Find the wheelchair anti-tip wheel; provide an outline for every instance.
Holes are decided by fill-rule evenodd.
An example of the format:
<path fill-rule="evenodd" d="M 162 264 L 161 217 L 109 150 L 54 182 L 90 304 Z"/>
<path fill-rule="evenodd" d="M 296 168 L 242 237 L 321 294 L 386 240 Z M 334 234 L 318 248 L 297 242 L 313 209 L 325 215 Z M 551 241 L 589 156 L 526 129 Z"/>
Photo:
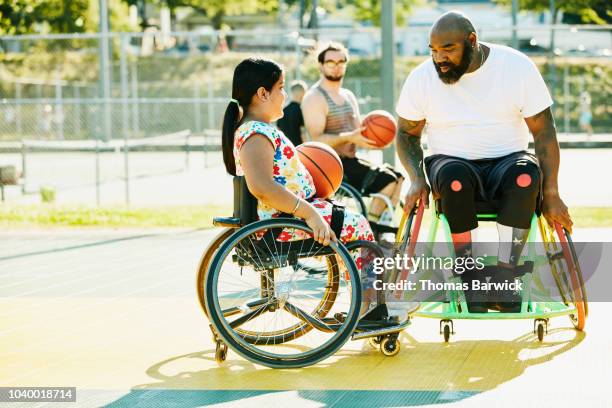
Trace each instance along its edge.
<path fill-rule="evenodd" d="M 256 363 L 277 368 L 301 367 L 316 363 L 337 351 L 349 338 L 357 325 L 361 300 L 361 289 L 357 268 L 347 249 L 341 244 L 320 245 L 311 239 L 311 231 L 303 221 L 287 218 L 276 218 L 252 223 L 233 233 L 215 252 L 203 282 L 205 307 L 212 325 L 221 340 L 240 355 Z M 328 266 L 326 273 L 308 273 L 299 268 L 299 263 L 306 259 L 326 257 Z"/>
<path fill-rule="evenodd" d="M 226 360 L 228 348 L 226 344 L 220 341 L 216 341 L 215 359 L 218 364 L 221 364 Z"/>

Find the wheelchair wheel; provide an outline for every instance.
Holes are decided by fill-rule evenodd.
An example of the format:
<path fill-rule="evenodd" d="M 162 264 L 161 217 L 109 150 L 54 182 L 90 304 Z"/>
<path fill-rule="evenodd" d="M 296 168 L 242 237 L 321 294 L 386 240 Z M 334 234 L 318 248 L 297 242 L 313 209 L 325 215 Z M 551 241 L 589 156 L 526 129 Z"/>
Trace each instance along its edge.
<path fill-rule="evenodd" d="M 566 237 L 569 244 L 569 247 L 577 274 L 577 275 L 582 293 L 582 297 L 584 304 L 584 308 L 585 318 L 588 317 L 588 302 L 586 288 L 584 284 L 583 276 L 581 268 L 579 262 L 578 256 L 570 234 L 566 232 Z"/>
<path fill-rule="evenodd" d="M 576 254 L 568 232 L 556 223 L 554 232 L 547 229 L 545 225 L 546 221 L 541 217 L 538 221 L 545 243 L 552 274 L 559 291 L 562 301 L 568 306 L 573 305 L 575 309 L 575 313 L 569 315 L 571 322 L 577 330 L 583 330 L 585 326 L 587 305 L 586 293 L 581 272 Z"/>
<path fill-rule="evenodd" d="M 209 270 L 204 279 L 205 301 L 210 321 L 220 338 L 237 353 L 254 362 L 271 367 L 282 368 L 301 367 L 316 363 L 332 354 L 346 342 L 357 325 L 361 296 L 358 271 L 347 249 L 342 245 L 331 244 L 327 246 L 318 245 L 310 237 L 312 232 L 302 221 L 286 218 L 278 218 L 256 222 L 240 229 L 223 242 L 211 260 Z M 299 261 L 322 257 L 327 259 L 328 270 L 326 274 L 312 274 L 299 269 Z M 346 270 L 346 274 L 339 271 Z"/>
<path fill-rule="evenodd" d="M 368 210 L 362 196 L 359 191 L 349 184 L 345 182 L 342 182 L 339 188 L 331 199 L 340 203 L 353 212 L 360 213 L 367 218 Z"/>
<path fill-rule="evenodd" d="M 221 245 L 231 234 L 238 229 L 233 228 L 226 228 L 219 233 L 211 242 L 206 249 L 200 261 L 196 281 L 196 287 L 199 303 L 205 315 L 208 316 L 204 298 L 204 281 L 206 272 L 209 267 L 211 259 Z"/>

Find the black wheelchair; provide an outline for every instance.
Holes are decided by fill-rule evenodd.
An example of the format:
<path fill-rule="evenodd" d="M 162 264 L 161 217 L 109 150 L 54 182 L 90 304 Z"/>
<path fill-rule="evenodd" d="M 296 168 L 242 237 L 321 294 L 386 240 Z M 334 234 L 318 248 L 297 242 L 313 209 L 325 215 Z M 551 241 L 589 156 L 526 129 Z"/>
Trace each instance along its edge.
<path fill-rule="evenodd" d="M 301 220 L 285 216 L 257 221 L 257 201 L 250 193 L 243 177 L 234 177 L 234 217 L 214 218 L 214 226 L 225 227 L 212 241 L 202 256 L 198 269 L 196 284 L 198 298 L 203 311 L 208 318 L 216 347 L 215 359 L 221 364 L 226 358 L 228 347 L 249 360 L 272 368 L 294 368 L 315 364 L 336 352 L 347 341 L 367 338 L 386 355 L 391 356 L 399 352 L 399 332 L 409 325 L 410 318 L 401 321 L 388 315 L 383 292 L 369 293 L 367 301 L 363 296 L 365 284 L 355 260 L 360 264 L 365 258 L 383 257 L 384 253 L 374 241 L 354 241 L 345 245 L 341 243 L 324 246 L 311 239 L 312 230 Z M 323 266 L 315 269 L 302 267 L 309 262 Z"/>

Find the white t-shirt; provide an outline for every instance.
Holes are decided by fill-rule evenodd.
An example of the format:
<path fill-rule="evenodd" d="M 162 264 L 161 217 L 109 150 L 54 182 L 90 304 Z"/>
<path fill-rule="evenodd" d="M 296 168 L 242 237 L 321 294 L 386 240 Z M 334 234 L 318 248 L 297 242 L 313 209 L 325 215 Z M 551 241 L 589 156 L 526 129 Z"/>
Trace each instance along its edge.
<path fill-rule="evenodd" d="M 431 59 L 423 62 L 410 73 L 403 86 L 396 108 L 398 115 L 405 119 L 415 121 L 426 119 L 428 148 L 432 154 L 444 154 L 468 159 L 495 158 L 528 148 L 529 134 L 524 118 L 532 116 L 551 106 L 553 102 L 545 83 L 535 64 L 525 55 L 509 47 L 486 43 L 482 43 L 490 48 L 489 56 L 481 67 L 473 72 L 464 74 L 455 84 L 445 84 L 440 80 Z"/>

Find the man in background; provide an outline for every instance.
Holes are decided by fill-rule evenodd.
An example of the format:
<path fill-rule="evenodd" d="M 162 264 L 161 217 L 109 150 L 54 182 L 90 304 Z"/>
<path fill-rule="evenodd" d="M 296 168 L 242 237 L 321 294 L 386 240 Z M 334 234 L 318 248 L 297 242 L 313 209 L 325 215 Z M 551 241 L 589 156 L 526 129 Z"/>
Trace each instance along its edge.
<path fill-rule="evenodd" d="M 361 134 L 363 130 L 357 99 L 349 89 L 342 87 L 349 59 L 349 52 L 341 43 L 331 42 L 320 48 L 317 58 L 319 64 L 320 80 L 312 86 L 305 96 L 302 105 L 306 129 L 312 139 L 329 145 L 337 152 L 342 161 L 346 182 L 365 195 L 376 193 L 386 196 L 395 207 L 398 203 L 402 184 L 404 179 L 401 173 L 389 165 L 379 166 L 357 155 L 357 147 L 371 149 L 376 146 Z M 386 202 L 377 197 L 372 200 L 368 213 L 369 221 L 382 225 L 393 225 L 394 208 L 386 208 Z"/>
<path fill-rule="evenodd" d="M 292 82 L 290 87 L 291 97 L 290 103 L 283 109 L 284 115 L 277 123 L 277 127 L 288 137 L 295 146 L 301 144 L 305 141 L 303 135 L 305 132 L 303 115 L 300 105 L 308 88 L 304 81 L 297 80 Z"/>

